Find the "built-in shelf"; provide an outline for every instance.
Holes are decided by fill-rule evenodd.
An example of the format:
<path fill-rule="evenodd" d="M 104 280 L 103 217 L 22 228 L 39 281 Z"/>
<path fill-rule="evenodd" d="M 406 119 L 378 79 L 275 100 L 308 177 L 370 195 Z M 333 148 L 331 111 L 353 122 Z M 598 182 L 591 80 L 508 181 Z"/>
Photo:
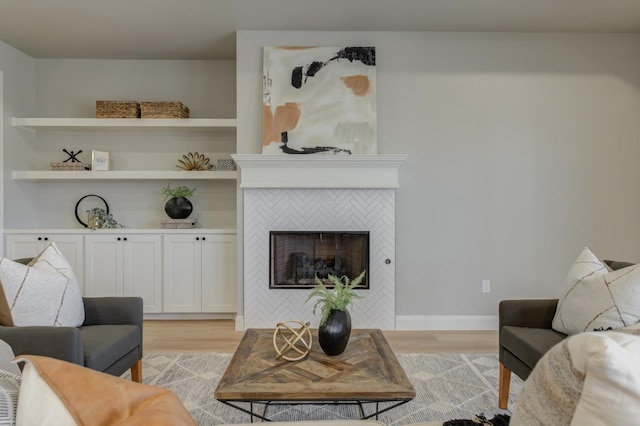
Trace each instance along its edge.
<path fill-rule="evenodd" d="M 35 181 L 56 180 L 77 180 L 81 181 L 92 180 L 210 180 L 214 179 L 225 180 L 235 180 L 237 177 L 237 171 L 165 171 L 161 170 L 153 171 L 22 171 L 14 170 L 12 173 L 12 179 L 17 180 Z"/>
<path fill-rule="evenodd" d="M 119 130 L 162 130 L 164 131 L 173 129 L 183 131 L 187 130 L 200 131 L 215 131 L 223 129 L 236 129 L 236 119 L 191 118 L 187 119 L 163 119 L 91 118 L 13 118 L 13 126 L 35 130 L 81 131 L 89 131 L 94 130 L 98 131 Z"/>

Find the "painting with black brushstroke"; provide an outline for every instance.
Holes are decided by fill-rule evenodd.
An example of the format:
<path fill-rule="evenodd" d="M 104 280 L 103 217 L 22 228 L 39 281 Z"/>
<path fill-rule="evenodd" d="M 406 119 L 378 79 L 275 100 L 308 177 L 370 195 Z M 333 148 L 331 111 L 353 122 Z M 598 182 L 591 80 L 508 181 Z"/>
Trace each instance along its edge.
<path fill-rule="evenodd" d="M 377 154 L 376 108 L 376 56 L 374 47 L 318 47 L 271 46 L 263 48 L 263 154 Z"/>

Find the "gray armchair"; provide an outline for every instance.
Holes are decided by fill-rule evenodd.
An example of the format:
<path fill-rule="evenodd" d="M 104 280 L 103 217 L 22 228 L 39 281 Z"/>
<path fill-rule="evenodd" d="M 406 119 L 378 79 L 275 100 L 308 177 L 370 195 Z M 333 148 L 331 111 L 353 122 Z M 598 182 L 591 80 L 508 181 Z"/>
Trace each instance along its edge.
<path fill-rule="evenodd" d="M 552 329 L 552 323 L 555 315 L 558 299 L 526 299 L 524 300 L 502 300 L 499 305 L 499 359 L 500 363 L 499 382 L 499 408 L 507 409 L 511 374 L 512 372 L 525 381 L 541 357 L 552 347 L 568 336 Z M 634 264 L 633 263 L 605 260 L 603 261 L 613 270 L 620 269 Z"/>
<path fill-rule="evenodd" d="M 85 314 L 84 324 L 79 327 L 66 327 L 32 326 L 14 327 L 0 326 L 0 339 L 9 344 L 16 355 L 36 355 L 52 357 L 70 362 L 113 375 L 119 376 L 131 368 L 132 381 L 142 382 L 143 330 L 143 300 L 138 297 L 103 297 L 101 298 L 83 298 Z M 30 259 L 18 259 L 25 264 Z"/>

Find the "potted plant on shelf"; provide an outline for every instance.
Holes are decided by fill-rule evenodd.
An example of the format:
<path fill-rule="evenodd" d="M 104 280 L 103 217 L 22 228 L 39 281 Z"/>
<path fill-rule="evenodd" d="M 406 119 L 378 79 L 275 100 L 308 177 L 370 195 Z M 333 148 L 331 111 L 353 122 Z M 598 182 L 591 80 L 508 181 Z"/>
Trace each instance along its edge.
<path fill-rule="evenodd" d="M 306 300 L 307 301 L 315 297 L 317 299 L 313 307 L 314 315 L 319 305 L 321 308 L 321 316 L 320 325 L 318 331 L 318 340 L 321 347 L 327 355 L 337 355 L 343 352 L 347 345 L 350 336 L 351 326 L 351 317 L 347 307 L 356 298 L 362 297 L 353 290 L 358 286 L 364 278 L 366 271 L 362 271 L 360 275 L 351 281 L 346 275 L 341 277 L 330 275 L 328 277 L 329 281 L 334 285 L 333 289 L 327 288 L 321 280 L 316 276 L 316 285 L 309 295 Z"/>
<path fill-rule="evenodd" d="M 93 230 L 103 228 L 124 228 L 124 226 L 120 224 L 114 219 L 113 215 L 103 208 L 95 207 L 87 211 L 88 217 L 88 225 L 87 227 Z"/>
<path fill-rule="evenodd" d="M 193 210 L 193 206 L 189 199 L 193 194 L 197 188 L 192 189 L 185 186 L 178 186 L 173 188 L 169 184 L 161 190 L 161 191 L 164 196 L 165 206 L 165 211 L 170 218 L 175 219 L 187 219 Z"/>

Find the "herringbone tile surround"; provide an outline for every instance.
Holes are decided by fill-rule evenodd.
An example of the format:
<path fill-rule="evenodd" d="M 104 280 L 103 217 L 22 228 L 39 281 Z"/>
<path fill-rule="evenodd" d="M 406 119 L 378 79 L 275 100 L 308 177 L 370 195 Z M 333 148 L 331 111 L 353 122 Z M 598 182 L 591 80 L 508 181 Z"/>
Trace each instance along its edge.
<path fill-rule="evenodd" d="M 351 309 L 353 327 L 395 329 L 395 189 L 244 189 L 244 328 L 274 327 L 278 322 L 290 319 L 309 321 L 316 327 L 319 318 L 311 313 L 312 301 L 305 304 L 308 290 L 269 289 L 269 231 L 275 230 L 318 231 L 370 231 L 370 265 L 369 269 L 370 289 L 361 291 L 363 298 L 355 301 Z M 388 265 L 386 259 L 391 261 Z"/>

